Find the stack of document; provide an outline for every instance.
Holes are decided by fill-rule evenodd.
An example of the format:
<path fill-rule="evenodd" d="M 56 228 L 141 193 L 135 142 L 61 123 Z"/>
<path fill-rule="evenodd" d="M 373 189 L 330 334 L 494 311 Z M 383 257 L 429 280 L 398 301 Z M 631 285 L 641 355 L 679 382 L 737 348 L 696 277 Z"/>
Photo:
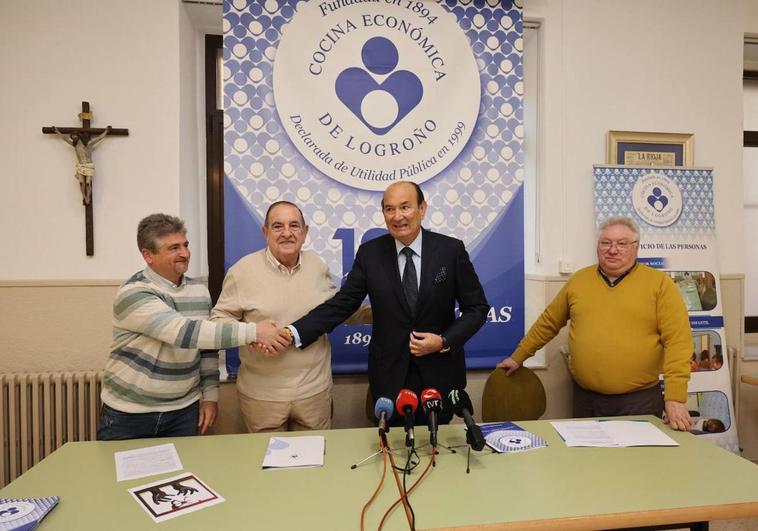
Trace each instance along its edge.
<path fill-rule="evenodd" d="M 59 503 L 59 496 L 53 496 L 44 498 L 0 499 L 0 530 L 29 531 L 36 529 L 44 517 Z"/>
<path fill-rule="evenodd" d="M 299 437 L 271 437 L 261 468 L 299 468 L 324 466 L 325 440 L 323 436 L 301 436 Z"/>
<path fill-rule="evenodd" d="M 550 422 L 565 442 L 567 446 L 598 447 L 658 446 L 679 446 L 676 442 L 654 425 L 647 421 L 620 420 L 608 421 L 603 420 L 599 421 L 556 421 Z"/>

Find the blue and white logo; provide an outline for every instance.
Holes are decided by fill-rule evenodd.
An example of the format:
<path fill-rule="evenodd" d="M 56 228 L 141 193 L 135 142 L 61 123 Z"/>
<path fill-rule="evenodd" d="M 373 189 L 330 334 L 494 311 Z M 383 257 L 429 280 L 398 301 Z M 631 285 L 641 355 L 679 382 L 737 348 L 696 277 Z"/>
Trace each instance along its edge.
<path fill-rule="evenodd" d="M 373 37 L 364 44 L 361 55 L 365 68 L 351 67 L 342 71 L 337 78 L 335 86 L 336 93 L 341 102 L 376 135 L 383 135 L 389 131 L 413 109 L 421 100 L 424 92 L 421 81 L 414 73 L 407 70 L 395 70 L 399 59 L 397 47 L 386 37 Z M 391 108 L 396 112 L 384 113 L 373 113 L 374 109 Z M 378 83 L 371 74 L 382 76 L 389 74 L 383 82 Z"/>
<path fill-rule="evenodd" d="M 504 448 L 515 449 L 522 449 L 530 447 L 533 443 L 531 439 L 527 436 L 523 435 L 507 435 L 500 438 L 499 442 Z"/>
<path fill-rule="evenodd" d="M 348 3 L 300 2 L 290 22 L 283 26 L 273 68 L 273 97 L 283 128 L 297 150 L 318 170 L 340 183 L 364 190 L 380 191 L 395 180 L 411 180 L 421 183 L 435 176 L 456 160 L 473 132 L 478 116 L 481 97 L 480 73 L 468 39 L 454 15 L 442 4 L 429 2 L 355 2 Z"/>
<path fill-rule="evenodd" d="M 665 174 L 658 172 L 650 172 L 640 176 L 634 185 L 632 192 L 632 201 L 635 212 L 647 223 L 656 227 L 668 227 L 678 220 L 682 212 L 682 194 L 677 184 Z"/>
<path fill-rule="evenodd" d="M 35 505 L 29 502 L 17 500 L 19 501 L 13 501 L 0 504 L 0 524 L 13 521 L 24 517 L 32 513 L 36 509 Z"/>

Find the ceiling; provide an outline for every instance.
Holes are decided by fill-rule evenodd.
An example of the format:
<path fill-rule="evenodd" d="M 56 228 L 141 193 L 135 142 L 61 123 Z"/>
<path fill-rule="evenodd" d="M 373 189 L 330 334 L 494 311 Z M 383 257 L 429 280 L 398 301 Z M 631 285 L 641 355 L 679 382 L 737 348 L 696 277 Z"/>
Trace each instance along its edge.
<path fill-rule="evenodd" d="M 222 34 L 222 5 L 221 1 L 217 1 L 183 0 L 183 5 L 196 28 L 203 30 L 207 33 Z"/>

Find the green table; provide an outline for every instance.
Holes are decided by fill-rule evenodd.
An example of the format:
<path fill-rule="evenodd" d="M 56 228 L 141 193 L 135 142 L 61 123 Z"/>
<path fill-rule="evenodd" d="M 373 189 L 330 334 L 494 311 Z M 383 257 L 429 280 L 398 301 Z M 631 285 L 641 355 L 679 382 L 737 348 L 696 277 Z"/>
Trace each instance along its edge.
<path fill-rule="evenodd" d="M 360 512 L 378 482 L 383 463 L 377 458 L 353 470 L 349 467 L 376 449 L 378 442 L 375 428 L 315 432 L 326 436 L 325 467 L 296 470 L 262 470 L 260 466 L 270 434 L 212 436 L 170 439 L 68 443 L 1 491 L 0 498 L 60 495 L 61 502 L 42 523 L 41 530 L 158 529 L 162 530 L 299 529 L 347 530 L 359 528 Z M 548 441 L 549 447 L 515 454 L 471 453 L 471 472 L 466 474 L 466 449 L 454 454 L 442 449 L 435 467 L 411 497 L 418 528 L 452 528 L 478 525 L 478 529 L 578 529 L 628 527 L 758 516 L 758 466 L 693 435 L 664 429 L 681 447 L 596 448 L 567 448 L 547 421 L 518 422 L 521 426 Z M 193 473 L 227 500 L 223 503 L 155 525 L 126 489 L 178 474 L 174 473 L 116 483 L 113 452 L 165 443 L 174 442 L 186 471 Z M 398 495 L 395 483 L 389 472 L 383 489 L 369 511 L 366 529 L 376 529 L 382 514 Z M 463 444 L 465 439 L 461 424 L 440 427 L 440 444 Z M 408 529 L 402 506 L 394 512 L 384 529 Z M 390 444 L 401 449 L 404 433 L 401 428 L 391 429 Z M 417 441 L 427 441 L 426 428 L 416 428 Z M 413 479 L 430 458 L 421 450 L 422 461 Z"/>

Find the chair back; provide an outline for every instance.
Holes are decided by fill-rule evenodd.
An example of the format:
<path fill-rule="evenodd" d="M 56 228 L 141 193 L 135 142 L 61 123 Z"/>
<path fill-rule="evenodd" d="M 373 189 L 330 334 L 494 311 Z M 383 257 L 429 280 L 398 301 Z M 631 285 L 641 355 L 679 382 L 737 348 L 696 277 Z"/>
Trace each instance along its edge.
<path fill-rule="evenodd" d="M 546 393 L 542 383 L 532 370 L 523 366 L 507 377 L 504 369 L 496 368 L 489 376 L 484 387 L 482 399 L 482 418 L 484 422 L 512 421 L 523 420 L 535 420 L 541 417 L 546 409 Z"/>

